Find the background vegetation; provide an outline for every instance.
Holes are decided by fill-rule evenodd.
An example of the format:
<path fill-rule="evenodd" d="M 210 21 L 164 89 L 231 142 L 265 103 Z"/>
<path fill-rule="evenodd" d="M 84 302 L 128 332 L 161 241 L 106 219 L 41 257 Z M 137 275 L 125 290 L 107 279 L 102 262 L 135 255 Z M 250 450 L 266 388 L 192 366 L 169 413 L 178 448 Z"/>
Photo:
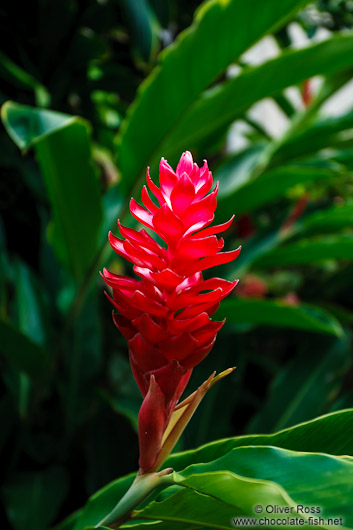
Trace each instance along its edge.
<path fill-rule="evenodd" d="M 270 433 L 331 411 L 353 406 L 352 356 L 351 351 L 353 256 L 353 97 L 341 110 L 342 90 L 353 77 L 353 2 L 328 0 L 309 5 L 303 0 L 232 1 L 78 0 L 55 2 L 40 0 L 20 6 L 14 1 L 0 11 L 1 62 L 0 67 L 3 128 L 0 132 L 1 198 L 0 239 L 0 361 L 1 365 L 0 434 L 3 518 L 12 529 L 41 530 L 56 523 L 85 503 L 88 496 L 115 478 L 136 469 L 138 452 L 136 426 L 141 399 L 129 367 L 126 343 L 111 323 L 111 313 L 98 272 L 105 265 L 114 271 L 129 272 L 129 266 L 111 253 L 106 241 L 108 229 L 115 226 L 117 216 L 132 227 L 133 220 L 128 213 L 128 198 L 139 193 L 147 164 L 156 182 L 160 156 L 175 164 L 183 150 L 191 150 L 199 164 L 206 157 L 220 187 L 217 222 L 225 222 L 234 212 L 237 218 L 225 242 L 228 249 L 242 243 L 243 250 L 236 262 L 218 272 L 228 278 L 241 278 L 234 297 L 224 302 L 217 315 L 228 319 L 211 354 L 195 372 L 188 388 L 193 389 L 211 373 L 236 365 L 236 372 L 210 391 L 186 432 L 178 449 L 193 448 L 218 438 L 256 432 Z M 268 33 L 279 48 L 276 57 L 254 62 L 244 53 Z M 293 22 L 309 39 L 304 47 L 293 46 Z M 271 98 L 273 113 L 267 122 L 261 116 L 265 109 L 256 105 L 265 98 Z M 274 132 L 270 126 L 279 112 L 285 127 Z M 325 40 L 316 38 L 326 27 Z"/>

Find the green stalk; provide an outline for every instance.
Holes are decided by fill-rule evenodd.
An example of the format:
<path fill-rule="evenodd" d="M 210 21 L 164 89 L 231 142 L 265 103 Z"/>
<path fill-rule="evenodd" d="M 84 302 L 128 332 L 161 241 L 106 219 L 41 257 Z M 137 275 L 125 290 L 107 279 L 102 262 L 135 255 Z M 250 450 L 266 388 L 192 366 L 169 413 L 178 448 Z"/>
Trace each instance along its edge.
<path fill-rule="evenodd" d="M 157 472 L 141 475 L 137 475 L 131 486 L 112 511 L 101 520 L 95 527 L 114 525 L 115 528 L 119 526 L 129 519 L 135 507 L 145 500 L 156 488 L 162 485 L 171 485 L 175 483 L 175 475 L 172 468 L 168 468 L 156 473 Z"/>

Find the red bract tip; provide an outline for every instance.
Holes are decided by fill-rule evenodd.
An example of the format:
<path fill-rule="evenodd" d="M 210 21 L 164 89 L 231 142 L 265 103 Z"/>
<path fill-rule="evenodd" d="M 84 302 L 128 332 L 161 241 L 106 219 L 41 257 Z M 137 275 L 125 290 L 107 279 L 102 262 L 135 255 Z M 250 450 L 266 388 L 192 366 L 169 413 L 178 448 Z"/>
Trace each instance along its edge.
<path fill-rule="evenodd" d="M 140 277 L 133 279 L 103 271 L 103 277 L 114 292 L 111 301 L 118 313 L 113 316 L 115 325 L 128 340 L 132 370 L 144 398 L 139 417 L 140 463 L 140 473 L 150 472 L 158 459 L 163 437 L 173 413 L 189 379 L 193 368 L 210 352 L 222 323 L 212 321 L 210 317 L 217 309 L 221 300 L 229 294 L 237 283 L 218 278 L 204 279 L 201 271 L 235 260 L 241 248 L 228 252 L 220 252 L 225 242 L 215 236 L 229 227 L 233 219 L 221 225 L 211 226 L 217 204 L 218 183 L 212 192 L 213 178 L 206 161 L 201 169 L 193 161 L 191 153 L 187 152 L 182 155 L 175 172 L 162 157 L 159 169 L 159 187 L 153 182 L 147 169 L 147 186 L 143 187 L 141 197 L 144 208 L 132 198 L 130 202 L 130 210 L 135 219 L 158 235 L 165 244 L 165 248 L 155 241 L 145 229 L 135 230 L 119 225 L 123 240 L 109 234 L 110 245 L 118 254 L 134 264 L 134 272 Z"/>

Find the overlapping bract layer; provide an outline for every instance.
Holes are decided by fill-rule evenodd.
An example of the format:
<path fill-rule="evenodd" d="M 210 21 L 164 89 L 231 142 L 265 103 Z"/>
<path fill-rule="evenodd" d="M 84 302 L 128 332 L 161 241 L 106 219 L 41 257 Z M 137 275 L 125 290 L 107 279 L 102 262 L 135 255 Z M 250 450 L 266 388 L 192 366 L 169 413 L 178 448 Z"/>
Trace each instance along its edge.
<path fill-rule="evenodd" d="M 131 198 L 130 208 L 132 215 L 142 224 L 157 233 L 166 245 L 160 245 L 143 229 L 137 231 L 118 224 L 124 240 L 109 234 L 110 244 L 117 253 L 134 264 L 133 270 L 140 279 L 117 275 L 104 270 L 104 279 L 113 291 L 112 303 L 118 312 L 113 314 L 114 323 L 128 341 L 132 370 L 144 398 L 139 416 L 140 468 L 145 472 L 152 468 L 169 419 L 190 377 L 193 367 L 203 360 L 210 351 L 223 322 L 213 322 L 210 317 L 217 309 L 221 300 L 227 296 L 237 283 L 218 278 L 203 280 L 202 271 L 216 265 L 227 263 L 235 259 L 241 248 L 230 252 L 221 252 L 225 242 L 215 236 L 229 227 L 233 219 L 221 225 L 211 227 L 214 216 L 218 186 L 212 191 L 213 179 L 206 162 L 201 169 L 194 163 L 190 152 L 182 154 L 175 173 L 163 158 L 160 163 L 159 188 L 151 179 L 147 170 L 147 184 L 158 205 L 151 198 L 145 185 L 141 194 L 143 207 Z"/>

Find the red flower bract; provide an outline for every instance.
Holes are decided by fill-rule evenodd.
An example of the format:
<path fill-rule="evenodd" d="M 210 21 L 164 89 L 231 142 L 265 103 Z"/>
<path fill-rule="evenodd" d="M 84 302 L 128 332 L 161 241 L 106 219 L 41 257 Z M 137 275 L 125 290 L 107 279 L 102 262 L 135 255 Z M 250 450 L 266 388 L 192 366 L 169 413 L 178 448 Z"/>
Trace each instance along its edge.
<path fill-rule="evenodd" d="M 221 225 L 211 227 L 214 216 L 218 186 L 212 191 L 213 179 L 206 162 L 201 169 L 194 163 L 190 152 L 182 155 L 175 172 L 163 158 L 160 163 L 159 188 L 151 179 L 147 170 L 147 186 L 160 205 L 152 201 L 148 189 L 144 186 L 141 195 L 143 208 L 132 198 L 130 204 L 131 213 L 139 222 L 159 235 L 166 245 L 161 247 L 144 229 L 137 231 L 118 224 L 124 240 L 109 234 L 110 245 L 117 253 L 134 264 L 133 270 L 140 279 L 113 274 L 104 269 L 104 280 L 112 289 L 114 297 L 108 297 L 118 312 L 113 314 L 114 323 L 128 341 L 131 366 L 136 380 L 144 399 L 139 415 L 140 467 L 144 473 L 153 469 L 165 431 L 172 413 L 187 384 L 194 366 L 201 362 L 210 351 L 223 322 L 214 322 L 209 318 L 217 309 L 221 300 L 229 294 L 237 283 L 218 278 L 204 280 L 201 272 L 213 266 L 228 263 L 238 256 L 240 249 L 229 252 L 221 252 L 225 242 L 215 236 L 229 227 L 233 219 Z"/>

